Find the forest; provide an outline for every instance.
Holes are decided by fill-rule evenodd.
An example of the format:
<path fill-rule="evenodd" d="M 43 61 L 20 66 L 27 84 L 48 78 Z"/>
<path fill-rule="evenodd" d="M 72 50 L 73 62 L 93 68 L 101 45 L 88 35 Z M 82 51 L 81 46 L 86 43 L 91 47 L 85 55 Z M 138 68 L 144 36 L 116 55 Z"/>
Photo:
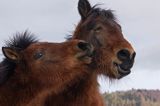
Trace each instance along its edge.
<path fill-rule="evenodd" d="M 103 94 L 103 96 L 106 102 L 106 106 L 160 106 L 160 90 L 151 90 L 139 89 L 135 90 L 137 89 L 131 89 L 133 90 L 123 91 L 118 91 L 110 93 L 107 93 L 107 92 Z"/>

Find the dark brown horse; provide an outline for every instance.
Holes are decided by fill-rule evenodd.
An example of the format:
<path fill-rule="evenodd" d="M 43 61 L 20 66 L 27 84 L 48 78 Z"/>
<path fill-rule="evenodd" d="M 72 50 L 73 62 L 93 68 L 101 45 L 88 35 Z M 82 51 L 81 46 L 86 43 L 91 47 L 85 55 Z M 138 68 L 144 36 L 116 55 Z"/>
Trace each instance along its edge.
<path fill-rule="evenodd" d="M 46 100 L 46 106 L 104 106 L 103 100 L 98 90 L 97 77 L 97 75 L 102 74 L 110 78 L 121 78 L 129 74 L 134 62 L 135 55 L 135 51 L 133 49 L 131 45 L 123 36 L 122 32 L 121 27 L 116 21 L 116 19 L 114 15 L 111 10 L 107 10 L 101 9 L 96 6 L 91 7 L 88 1 L 86 0 L 79 0 L 78 9 L 81 16 L 81 20 L 76 28 L 75 32 L 74 32 L 73 36 L 70 37 L 69 40 L 78 39 L 84 40 L 94 45 L 95 49 L 94 58 L 93 64 L 90 66 L 94 68 L 91 70 L 95 70 L 97 71 L 92 73 L 89 78 L 80 82 L 82 83 L 76 83 L 75 85 L 71 85 L 66 89 L 62 92 L 58 94 L 53 93 L 48 96 Z"/>
<path fill-rule="evenodd" d="M 85 90 L 92 89 L 85 85 L 82 84 L 84 80 L 86 85 L 91 82 L 86 82 L 94 79 L 92 70 L 88 67 L 91 62 L 91 56 L 93 51 L 93 47 L 89 44 L 83 41 L 77 40 L 70 41 L 62 43 L 58 43 L 38 42 L 34 37 L 30 35 L 26 32 L 23 34 L 18 34 L 12 39 L 7 42 L 6 46 L 2 48 L 3 53 L 6 58 L 1 62 L 0 67 L 0 106 L 45 106 L 47 103 L 45 99 L 49 97 L 48 95 L 52 93 L 53 94 L 58 95 L 54 100 L 58 100 L 58 98 L 63 90 L 64 93 L 69 87 L 71 91 L 66 93 L 66 97 L 70 95 L 69 93 L 74 92 L 81 95 L 81 89 Z M 74 87 L 78 87 L 81 86 L 80 91 L 76 92 L 74 91 Z M 95 90 L 93 90 L 91 94 L 95 97 Z M 90 84 L 89 87 L 94 86 Z M 91 101 L 86 100 L 89 102 Z M 93 88 L 96 89 L 96 87 Z M 75 97 L 70 97 L 73 98 Z M 55 105 L 58 106 L 60 105 Z"/>
<path fill-rule="evenodd" d="M 121 78 L 129 74 L 133 65 L 135 56 L 135 52 L 130 43 L 123 37 L 121 26 L 117 23 L 116 18 L 112 11 L 110 10 L 105 10 L 97 7 L 97 5 L 96 5 L 92 7 L 88 1 L 89 0 L 79 0 L 78 7 L 79 13 L 81 16 L 81 20 L 77 26 L 73 35 L 68 39 L 79 39 L 84 40 L 90 43 L 94 46 L 96 50 L 95 57 L 94 62 L 95 60 L 96 69 L 98 74 L 102 74 L 108 77 L 113 78 Z"/>

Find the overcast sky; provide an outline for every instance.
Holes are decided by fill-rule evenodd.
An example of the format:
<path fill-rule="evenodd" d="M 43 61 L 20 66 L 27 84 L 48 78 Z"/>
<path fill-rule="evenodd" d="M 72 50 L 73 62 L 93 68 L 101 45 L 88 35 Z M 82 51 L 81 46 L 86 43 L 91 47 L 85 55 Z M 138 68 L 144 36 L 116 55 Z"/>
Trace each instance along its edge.
<path fill-rule="evenodd" d="M 115 10 L 115 13 L 122 27 L 124 36 L 131 42 L 137 53 L 136 62 L 133 69 L 131 74 L 123 79 L 118 81 L 110 82 L 106 79 L 100 78 L 101 90 L 103 91 L 107 91 L 124 90 L 134 88 L 156 89 L 160 89 L 160 57 L 160 5 L 160 1 L 158 0 L 99 0 L 90 0 L 91 4 L 93 5 L 100 2 L 102 8 Z M 4 40 L 6 40 L 10 37 L 16 32 L 21 32 L 27 29 L 35 34 L 43 41 L 49 41 L 60 42 L 65 41 L 65 36 L 73 32 L 76 25 L 80 19 L 80 17 L 77 10 L 77 6 L 78 0 L 0 0 L 0 46 L 4 45 Z M 0 51 L 0 55 L 2 59 L 2 56 Z"/>

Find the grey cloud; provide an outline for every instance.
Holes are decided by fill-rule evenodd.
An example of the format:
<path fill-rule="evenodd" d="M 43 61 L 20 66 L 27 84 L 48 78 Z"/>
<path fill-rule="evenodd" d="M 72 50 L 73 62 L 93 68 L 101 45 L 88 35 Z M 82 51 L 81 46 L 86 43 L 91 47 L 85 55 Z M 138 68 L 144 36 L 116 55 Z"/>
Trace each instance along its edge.
<path fill-rule="evenodd" d="M 159 70 L 160 72 L 159 68 L 160 70 L 160 54 L 159 56 L 160 52 L 160 48 L 159 48 L 160 43 L 158 43 L 159 45 L 149 46 L 145 46 L 149 48 L 146 49 L 146 48 L 139 50 L 141 53 L 140 52 L 137 58 L 136 67 L 140 69 L 153 70 Z"/>

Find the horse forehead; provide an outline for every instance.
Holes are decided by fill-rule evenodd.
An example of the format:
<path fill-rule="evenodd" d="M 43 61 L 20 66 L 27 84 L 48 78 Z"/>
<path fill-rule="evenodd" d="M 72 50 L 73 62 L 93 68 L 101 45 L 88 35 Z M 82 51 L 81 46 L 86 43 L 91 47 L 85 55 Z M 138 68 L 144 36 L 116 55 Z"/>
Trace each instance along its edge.
<path fill-rule="evenodd" d="M 117 21 L 113 19 L 109 18 L 105 17 L 107 16 L 99 15 L 95 17 L 94 15 L 92 16 L 91 14 L 90 18 L 89 16 L 87 20 L 83 22 L 82 26 L 84 26 L 88 24 L 92 24 L 90 23 L 94 24 L 92 26 L 95 24 L 95 25 L 99 23 L 100 24 L 101 22 L 101 24 L 113 27 L 117 27 L 117 25 L 119 25 Z"/>
<path fill-rule="evenodd" d="M 30 52 L 34 51 L 38 49 L 47 48 L 48 46 L 48 42 L 36 42 L 38 43 L 33 43 L 28 46 L 24 51 L 29 51 Z"/>
<path fill-rule="evenodd" d="M 38 43 L 34 43 L 29 46 L 29 48 L 35 48 L 44 47 L 55 46 L 56 44 L 55 43 L 45 42 L 36 42 Z"/>
<path fill-rule="evenodd" d="M 65 42 L 58 43 L 48 42 L 39 42 L 31 44 L 27 49 L 27 51 L 34 51 L 38 49 L 41 50 L 41 49 L 44 50 L 49 50 L 50 52 L 50 50 L 55 52 L 59 52 L 60 50 L 60 52 L 65 51 L 66 53 L 67 50 L 72 51 L 74 51 L 76 46 L 78 45 L 76 44 L 80 41 L 78 40 L 71 40 L 73 41 Z"/>
<path fill-rule="evenodd" d="M 75 45 L 72 43 L 74 42 L 69 42 L 59 43 L 45 42 L 39 42 L 37 43 L 31 44 L 27 49 L 27 51 L 29 51 L 41 50 L 54 51 L 55 53 L 60 52 L 62 52 L 62 50 L 65 51 L 69 50 L 67 49 L 72 47 L 71 46 Z"/>

